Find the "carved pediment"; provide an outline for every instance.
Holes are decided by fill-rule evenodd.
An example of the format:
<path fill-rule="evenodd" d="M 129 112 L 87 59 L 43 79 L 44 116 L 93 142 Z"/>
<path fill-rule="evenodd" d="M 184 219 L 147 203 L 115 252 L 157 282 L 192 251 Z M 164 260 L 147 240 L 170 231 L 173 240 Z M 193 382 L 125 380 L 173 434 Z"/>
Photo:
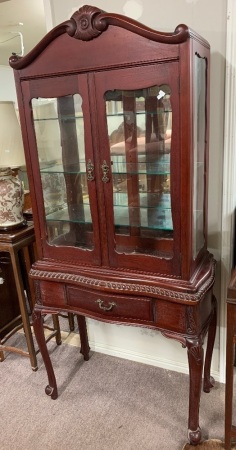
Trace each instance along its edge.
<path fill-rule="evenodd" d="M 108 24 L 105 20 L 99 20 L 98 15 L 103 12 L 103 11 L 95 7 L 86 5 L 82 7 L 72 15 L 71 20 L 74 20 L 76 24 L 76 30 L 72 37 L 86 41 L 90 40 L 96 37 L 103 31 L 107 28 Z"/>

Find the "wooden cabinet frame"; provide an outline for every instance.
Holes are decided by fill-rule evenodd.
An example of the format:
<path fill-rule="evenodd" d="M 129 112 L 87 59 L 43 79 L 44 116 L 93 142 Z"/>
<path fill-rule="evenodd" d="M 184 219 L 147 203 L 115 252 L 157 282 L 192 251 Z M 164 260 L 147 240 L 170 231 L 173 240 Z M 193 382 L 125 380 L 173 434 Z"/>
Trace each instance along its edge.
<path fill-rule="evenodd" d="M 204 367 L 204 391 L 209 392 L 214 383 L 209 373 L 216 329 L 216 301 L 212 292 L 215 276 L 215 261 L 207 249 L 208 142 L 209 134 L 209 44 L 197 34 L 184 25 L 179 25 L 173 33 L 163 33 L 152 30 L 135 21 L 119 15 L 106 13 L 92 6 L 83 6 L 68 20 L 55 28 L 25 57 L 12 56 L 9 62 L 14 69 L 34 218 L 38 257 L 30 272 L 36 286 L 36 304 L 34 310 L 34 329 L 50 380 L 45 392 L 54 399 L 58 396 L 56 381 L 43 334 L 42 314 L 66 311 L 77 314 L 81 339 L 81 352 L 86 360 L 90 357 L 85 317 L 89 317 L 111 323 L 143 326 L 158 330 L 166 337 L 175 339 L 187 348 L 189 364 L 189 439 L 192 444 L 200 443 L 199 411 L 202 373 Z M 127 154 L 127 143 L 131 142 L 132 157 L 128 162 L 135 167 L 139 164 L 137 149 L 137 112 L 140 105 L 133 92 L 169 85 L 172 120 L 169 175 L 170 179 L 170 209 L 172 214 L 173 230 L 168 234 L 165 229 L 154 237 L 148 224 L 140 227 L 140 200 L 142 196 L 136 189 L 141 171 L 134 171 L 127 182 L 129 225 L 133 214 L 136 218 L 127 235 L 119 235 L 114 212 L 114 180 L 116 175 L 112 171 L 112 153 L 108 135 L 108 114 L 106 110 L 106 93 L 117 90 L 124 109 L 124 147 Z M 81 162 L 77 159 L 75 123 L 73 108 L 67 118 L 70 123 L 65 131 L 65 107 L 63 97 L 78 94 L 82 97 L 85 156 L 83 176 L 87 176 L 87 194 L 91 216 L 91 225 L 85 229 L 90 246 L 76 244 L 62 245 L 62 240 L 51 240 L 42 184 L 42 173 L 32 105 L 36 98 L 57 98 L 63 173 L 66 183 L 66 206 L 74 205 L 75 192 L 73 188 L 76 175 L 67 176 L 72 156 L 76 163 L 80 186 L 76 194 L 81 199 Z M 157 117 L 149 115 L 143 139 L 146 147 L 151 143 L 150 133 L 157 130 Z M 155 113 L 151 109 L 159 102 L 142 94 L 145 115 Z M 130 110 L 136 128 L 131 140 L 129 136 L 125 113 Z M 143 212 L 148 214 L 150 205 L 148 194 L 154 184 L 154 179 L 145 172 L 147 189 L 147 202 Z M 204 364 L 203 343 L 208 332 L 208 342 Z M 69 214 L 68 229 L 73 229 L 73 220 Z M 139 232 L 144 232 L 143 227 L 145 231 L 140 250 Z M 154 144 L 158 146 L 158 138 L 154 138 Z M 127 155 L 125 162 L 128 174 Z"/>

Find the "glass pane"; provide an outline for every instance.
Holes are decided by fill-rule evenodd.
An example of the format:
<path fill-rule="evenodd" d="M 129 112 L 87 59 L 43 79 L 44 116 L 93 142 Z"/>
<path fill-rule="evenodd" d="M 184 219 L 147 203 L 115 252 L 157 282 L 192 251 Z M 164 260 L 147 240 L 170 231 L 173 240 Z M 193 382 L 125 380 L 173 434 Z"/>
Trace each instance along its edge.
<path fill-rule="evenodd" d="M 75 246 L 90 249 L 94 247 L 93 229 L 88 192 L 86 172 L 84 135 L 84 122 L 82 108 L 82 100 L 79 94 L 56 98 L 38 98 L 32 100 L 32 106 L 41 178 L 49 244 L 60 246 Z"/>
<path fill-rule="evenodd" d="M 195 58 L 194 94 L 194 174 L 193 213 L 193 257 L 195 258 L 200 250 L 204 245 L 205 240 L 204 233 L 204 209 L 205 187 L 205 180 L 204 176 L 205 172 L 205 143 L 206 121 L 206 59 L 199 57 L 196 53 Z"/>
<path fill-rule="evenodd" d="M 110 153 L 112 168 L 114 219 L 117 251 L 129 253 L 143 253 L 160 254 L 160 239 L 173 237 L 173 229 L 170 192 L 170 167 L 172 120 L 171 93 L 169 85 L 163 85 L 132 91 L 123 91 L 119 90 L 109 91 L 105 93 L 108 132 L 110 144 Z"/>

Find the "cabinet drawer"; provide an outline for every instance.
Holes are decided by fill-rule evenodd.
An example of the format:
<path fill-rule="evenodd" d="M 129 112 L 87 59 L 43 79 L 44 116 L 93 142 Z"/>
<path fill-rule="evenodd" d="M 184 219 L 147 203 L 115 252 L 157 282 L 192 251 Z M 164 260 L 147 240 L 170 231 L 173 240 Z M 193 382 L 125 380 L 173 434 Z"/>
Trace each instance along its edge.
<path fill-rule="evenodd" d="M 121 318 L 121 317 L 129 319 L 138 319 L 146 321 L 153 321 L 152 305 L 152 301 L 148 299 L 118 295 L 107 294 L 86 290 L 86 291 L 79 288 L 67 287 L 67 298 L 69 306 L 77 307 L 87 313 L 95 313 L 95 315 Z"/>

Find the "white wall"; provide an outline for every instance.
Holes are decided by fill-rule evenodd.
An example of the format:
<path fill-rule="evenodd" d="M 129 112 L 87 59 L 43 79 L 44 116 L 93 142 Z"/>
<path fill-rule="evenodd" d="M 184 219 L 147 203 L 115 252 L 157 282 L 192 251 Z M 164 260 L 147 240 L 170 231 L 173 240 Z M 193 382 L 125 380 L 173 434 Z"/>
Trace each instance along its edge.
<path fill-rule="evenodd" d="M 7 66 L 1 66 L 0 64 L 0 101 L 11 101 L 16 102 L 16 94 L 14 78 L 13 71 L 14 70 Z"/>
<path fill-rule="evenodd" d="M 148 26 L 161 31 L 173 31 L 179 23 L 184 23 L 195 30 L 210 42 L 211 48 L 211 94 L 210 135 L 209 214 L 208 224 L 209 228 L 209 250 L 213 252 L 218 262 L 215 289 L 215 293 L 220 304 L 221 286 L 220 272 L 221 246 L 222 189 L 223 145 L 224 106 L 225 49 L 227 14 L 227 2 L 223 0 L 165 0 L 110 0 L 93 0 L 93 5 L 110 12 L 115 12 L 127 15 L 142 22 Z M 144 362 L 166 368 L 188 372 L 186 353 L 177 342 L 165 339 L 157 332 L 145 329 L 104 324 L 89 320 L 89 335 L 91 347 L 98 351 Z M 44 0 L 47 13 L 48 29 L 69 18 L 73 12 L 86 3 L 74 0 L 68 0 L 62 3 L 55 0 Z M 213 359 L 212 372 L 215 377 L 219 378 L 220 343 L 218 327 Z M 226 301 L 222 297 L 222 302 Z"/>

